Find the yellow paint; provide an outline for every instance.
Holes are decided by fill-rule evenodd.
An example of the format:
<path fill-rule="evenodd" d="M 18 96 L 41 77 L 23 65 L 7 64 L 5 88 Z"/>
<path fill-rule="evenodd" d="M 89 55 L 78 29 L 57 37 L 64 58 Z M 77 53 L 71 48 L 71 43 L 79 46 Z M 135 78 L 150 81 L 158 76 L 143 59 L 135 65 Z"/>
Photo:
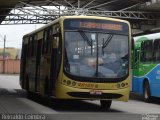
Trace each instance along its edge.
<path fill-rule="evenodd" d="M 63 85 L 58 83 L 57 86 L 56 98 L 63 99 L 90 99 L 97 100 L 101 98 L 88 98 L 72 97 L 67 94 L 69 92 L 82 92 L 91 93 L 89 92 L 93 89 L 83 89 L 75 88 Z M 102 93 L 117 93 L 123 95 L 123 96 L 115 100 L 124 101 L 128 101 L 129 96 L 129 92 L 130 88 L 128 86 L 127 88 L 114 90 L 101 90 Z"/>

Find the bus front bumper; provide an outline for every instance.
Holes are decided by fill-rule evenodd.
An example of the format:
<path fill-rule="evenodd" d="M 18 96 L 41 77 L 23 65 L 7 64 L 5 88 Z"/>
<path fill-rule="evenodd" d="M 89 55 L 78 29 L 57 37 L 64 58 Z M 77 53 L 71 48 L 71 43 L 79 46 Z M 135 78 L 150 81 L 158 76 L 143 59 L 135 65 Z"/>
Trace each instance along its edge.
<path fill-rule="evenodd" d="M 87 89 L 83 89 L 71 87 L 61 84 L 59 84 L 56 91 L 56 98 L 59 99 L 76 99 L 93 100 L 98 100 L 102 99 L 107 100 L 115 100 L 124 101 L 128 101 L 129 97 L 130 89 L 130 87 L 123 88 L 114 90 L 101 90 Z"/>

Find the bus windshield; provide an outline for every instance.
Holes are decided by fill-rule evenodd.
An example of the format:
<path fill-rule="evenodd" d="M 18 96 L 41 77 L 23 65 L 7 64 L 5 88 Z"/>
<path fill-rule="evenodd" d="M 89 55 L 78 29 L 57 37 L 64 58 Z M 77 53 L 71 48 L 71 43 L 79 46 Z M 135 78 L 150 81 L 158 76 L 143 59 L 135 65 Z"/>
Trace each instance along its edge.
<path fill-rule="evenodd" d="M 128 42 L 128 37 L 127 35 L 123 35 L 105 33 L 101 32 L 82 31 L 71 30 L 73 31 L 65 31 L 65 61 L 64 67 L 66 71 L 66 72 L 72 75 L 84 77 L 88 77 L 109 78 L 118 78 L 126 76 L 128 73 L 129 66 L 128 62 L 129 58 L 128 53 L 129 53 Z"/>

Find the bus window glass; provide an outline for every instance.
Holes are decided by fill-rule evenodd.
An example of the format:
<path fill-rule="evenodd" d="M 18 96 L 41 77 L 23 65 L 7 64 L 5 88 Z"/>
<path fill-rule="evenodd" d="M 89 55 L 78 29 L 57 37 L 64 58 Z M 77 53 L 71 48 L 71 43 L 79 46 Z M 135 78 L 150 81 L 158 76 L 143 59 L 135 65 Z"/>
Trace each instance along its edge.
<path fill-rule="evenodd" d="M 45 37 L 45 43 L 46 41 L 45 48 L 45 53 L 49 53 L 50 51 L 50 39 L 51 41 L 50 37 L 51 37 L 50 33 L 50 29 L 48 28 L 45 33 L 46 34 Z"/>
<path fill-rule="evenodd" d="M 153 46 L 152 42 L 154 41 L 150 40 L 148 41 L 146 41 L 142 42 L 141 47 L 141 51 L 142 49 L 141 54 L 141 58 L 142 62 L 151 62 L 153 59 Z"/>
<path fill-rule="evenodd" d="M 157 38 L 154 42 L 154 58 L 153 56 L 154 62 L 159 62 L 160 60 L 160 40 L 158 39 Z"/>
<path fill-rule="evenodd" d="M 34 49 L 33 53 L 34 51 L 33 55 L 36 56 L 37 52 L 37 45 L 38 41 L 36 39 L 34 42 Z"/>
<path fill-rule="evenodd" d="M 146 44 L 146 58 L 147 62 L 151 62 L 153 57 L 153 48 L 152 39 L 151 41 L 147 41 Z"/>
<path fill-rule="evenodd" d="M 98 45 L 100 48 L 98 52 L 99 52 L 99 56 L 102 56 L 103 64 L 98 66 L 98 72 L 104 77 L 121 77 L 125 76 L 128 72 L 128 36 L 121 35 L 109 34 L 99 34 L 98 41 L 99 45 Z"/>
<path fill-rule="evenodd" d="M 52 30 L 54 29 L 50 28 L 48 31 L 48 39 L 47 37 L 48 41 L 48 44 L 47 42 L 48 48 L 48 53 L 52 52 L 51 51 L 51 41 L 53 38 L 53 31 Z"/>
<path fill-rule="evenodd" d="M 74 31 L 76 32 L 65 32 L 65 40 L 66 54 L 65 58 L 67 62 L 65 68 L 68 73 L 78 76 L 97 77 L 104 78 L 109 77 L 107 78 L 118 77 L 122 77 L 128 74 L 128 37 L 129 36 L 112 34 L 102 33 L 78 31 L 79 32 Z"/>
<path fill-rule="evenodd" d="M 84 33 L 74 32 L 66 32 L 65 36 L 66 42 L 65 40 L 66 52 L 66 58 L 68 62 L 67 63 L 65 67 L 67 71 L 68 72 L 74 75 L 80 76 L 84 75 L 85 76 L 93 76 L 95 72 L 95 70 L 94 66 L 95 62 L 96 54 L 91 54 L 91 45 L 88 43 L 91 43 L 87 40 L 83 40 L 82 36 L 80 35 Z M 93 46 L 93 52 L 97 52 L 94 50 L 96 49 L 94 45 Z M 87 35 L 89 36 L 89 32 L 88 34 L 85 35 L 87 38 Z"/>
<path fill-rule="evenodd" d="M 31 37 L 29 37 L 28 44 L 28 57 L 31 57 Z"/>
<path fill-rule="evenodd" d="M 35 37 L 34 34 L 31 38 L 31 57 L 35 56 L 34 55 L 35 42 Z"/>
<path fill-rule="evenodd" d="M 145 48 L 146 50 L 145 43 L 146 42 L 142 42 L 141 47 L 141 61 L 145 62 L 146 60 L 146 51 Z"/>
<path fill-rule="evenodd" d="M 45 29 L 43 35 L 42 48 L 42 54 L 45 54 L 46 52 L 46 45 L 47 35 L 47 31 Z"/>
<path fill-rule="evenodd" d="M 43 54 L 47 54 L 51 52 L 51 40 L 53 39 L 52 34 L 53 34 L 52 31 L 52 27 L 50 28 L 46 28 L 48 29 L 44 30 L 43 38 L 42 51 Z"/>

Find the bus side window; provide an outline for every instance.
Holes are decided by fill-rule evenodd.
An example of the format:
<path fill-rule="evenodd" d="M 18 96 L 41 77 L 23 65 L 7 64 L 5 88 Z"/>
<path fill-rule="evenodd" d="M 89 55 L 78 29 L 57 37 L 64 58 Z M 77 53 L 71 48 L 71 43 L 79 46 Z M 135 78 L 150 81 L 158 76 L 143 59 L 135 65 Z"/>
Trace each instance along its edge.
<path fill-rule="evenodd" d="M 28 59 L 28 44 L 26 44 L 26 56 Z"/>
<path fill-rule="evenodd" d="M 158 41 L 158 48 L 157 53 L 157 57 L 156 58 L 158 63 L 160 60 L 160 38 Z"/>
<path fill-rule="evenodd" d="M 144 62 L 149 62 L 153 61 L 153 40 L 148 40 L 150 41 L 146 41 L 142 42 L 141 47 L 141 61 Z"/>
<path fill-rule="evenodd" d="M 154 52 L 153 56 L 154 62 L 159 62 L 160 58 L 160 39 L 156 39 L 154 42 L 154 50 L 153 54 Z"/>
<path fill-rule="evenodd" d="M 29 59 L 31 55 L 31 37 L 29 37 L 28 43 L 27 56 Z"/>
<path fill-rule="evenodd" d="M 62 54 L 61 56 L 62 52 L 61 54 L 61 48 L 62 50 L 61 45 L 60 34 L 57 34 L 53 36 L 53 51 L 55 56 L 54 59 L 55 64 L 55 68 L 58 73 L 61 59 Z"/>
<path fill-rule="evenodd" d="M 50 29 L 49 27 L 48 34 L 48 53 L 51 53 L 51 46 L 52 44 L 51 43 L 53 39 L 53 31 L 52 26 Z"/>
<path fill-rule="evenodd" d="M 147 48 L 146 52 L 147 62 L 149 62 L 153 61 L 153 40 L 149 40 L 151 41 L 147 41 Z"/>
<path fill-rule="evenodd" d="M 31 57 L 35 56 L 34 55 L 34 36 L 32 36 L 31 39 L 31 44 L 30 48 L 31 46 L 30 53 Z"/>
<path fill-rule="evenodd" d="M 43 39 L 42 54 L 49 54 L 51 51 L 51 40 L 53 39 L 52 36 L 52 27 L 49 27 L 51 28 L 46 28 L 48 29 L 44 30 Z"/>
<path fill-rule="evenodd" d="M 46 50 L 46 42 L 47 36 L 47 32 L 48 31 L 44 30 L 42 43 L 42 55 L 45 54 Z"/>
<path fill-rule="evenodd" d="M 146 51 L 145 42 L 142 42 L 141 47 L 141 60 L 142 62 L 146 62 Z"/>
<path fill-rule="evenodd" d="M 46 54 L 49 53 L 49 49 L 50 37 L 50 30 L 48 28 L 45 33 L 45 52 Z"/>
<path fill-rule="evenodd" d="M 37 51 L 36 49 L 37 53 L 36 51 L 37 60 L 38 64 L 37 62 L 38 66 L 40 63 L 40 59 L 42 52 L 42 39 L 41 39 L 37 41 Z"/>
<path fill-rule="evenodd" d="M 139 57 L 140 51 L 137 49 L 135 49 L 134 54 L 134 66 L 132 67 L 137 68 L 138 68 L 139 62 Z"/>
<path fill-rule="evenodd" d="M 33 56 L 36 57 L 37 55 L 37 43 L 38 43 L 37 39 L 37 35 L 34 36 L 34 41 L 33 52 Z"/>

